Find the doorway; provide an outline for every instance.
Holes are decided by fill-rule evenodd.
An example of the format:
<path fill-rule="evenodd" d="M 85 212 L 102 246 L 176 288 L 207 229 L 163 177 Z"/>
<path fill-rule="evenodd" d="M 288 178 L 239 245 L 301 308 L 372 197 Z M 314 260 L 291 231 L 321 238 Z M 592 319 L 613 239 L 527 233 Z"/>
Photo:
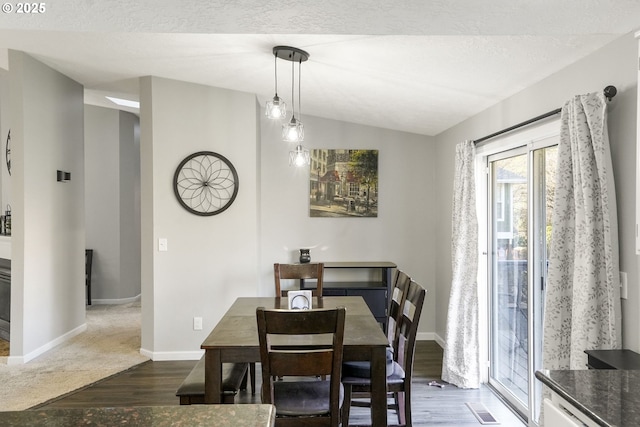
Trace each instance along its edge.
<path fill-rule="evenodd" d="M 541 368 L 543 307 L 551 231 L 551 216 L 553 212 L 558 133 L 532 141 L 528 140 L 507 147 L 496 144 L 497 150 L 483 158 L 487 173 L 487 252 L 488 382 L 530 425 L 537 425 L 541 395 L 541 384 L 535 380 L 535 371 Z"/>

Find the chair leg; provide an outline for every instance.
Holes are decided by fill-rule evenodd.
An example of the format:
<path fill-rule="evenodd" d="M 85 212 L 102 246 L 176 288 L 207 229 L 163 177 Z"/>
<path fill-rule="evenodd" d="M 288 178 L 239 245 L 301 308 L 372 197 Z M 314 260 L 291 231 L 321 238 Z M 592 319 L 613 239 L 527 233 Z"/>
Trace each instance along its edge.
<path fill-rule="evenodd" d="M 244 375 L 241 382 L 240 386 L 240 390 L 246 390 L 247 388 L 248 378 L 250 374 L 249 375 L 249 370 L 247 370 Z"/>
<path fill-rule="evenodd" d="M 352 393 L 352 389 L 351 385 L 343 385 L 344 391 L 344 398 L 342 407 L 341 412 L 342 427 L 348 427 L 349 423 L 350 409 L 351 405 Z"/>
<path fill-rule="evenodd" d="M 393 403 L 394 403 L 393 407 L 396 411 L 396 415 L 398 418 L 398 425 L 401 426 L 405 425 L 404 409 L 404 405 L 403 396 L 400 396 L 400 392 L 393 392 Z M 391 405 L 388 406 L 391 408 Z"/>
<path fill-rule="evenodd" d="M 406 409 L 406 399 L 405 401 L 406 394 L 403 392 L 395 392 L 394 395 L 394 399 L 396 404 L 398 421 L 399 425 L 403 426 L 407 426 Z"/>
<path fill-rule="evenodd" d="M 399 425 L 403 426 L 412 427 L 411 402 L 411 394 L 410 389 L 407 389 L 403 392 L 398 392 L 394 393 L 394 398 L 396 405 L 398 421 Z"/>
<path fill-rule="evenodd" d="M 403 398 L 404 403 L 405 423 L 407 427 L 411 427 L 412 425 L 411 401 L 411 390 L 410 385 L 408 385 L 405 390 Z"/>
<path fill-rule="evenodd" d="M 256 376 L 255 378 L 256 372 L 256 366 L 254 362 L 251 362 L 249 365 L 250 380 L 251 388 L 251 394 L 255 396 L 256 388 Z"/>

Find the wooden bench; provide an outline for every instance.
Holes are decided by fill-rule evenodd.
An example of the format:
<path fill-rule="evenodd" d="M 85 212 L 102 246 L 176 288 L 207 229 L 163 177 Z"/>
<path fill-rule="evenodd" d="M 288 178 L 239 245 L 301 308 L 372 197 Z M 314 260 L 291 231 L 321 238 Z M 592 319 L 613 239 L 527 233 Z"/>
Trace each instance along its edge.
<path fill-rule="evenodd" d="M 180 400 L 180 405 L 200 404 L 204 404 L 205 388 L 205 358 L 203 356 L 182 383 L 176 393 Z M 249 363 L 225 363 L 223 366 L 223 381 L 222 385 L 223 395 L 222 401 L 226 404 L 233 404 L 238 390 L 246 390 L 247 384 L 247 378 L 249 374 Z M 251 374 L 251 382 L 252 394 L 255 394 L 255 387 L 254 370 Z"/>

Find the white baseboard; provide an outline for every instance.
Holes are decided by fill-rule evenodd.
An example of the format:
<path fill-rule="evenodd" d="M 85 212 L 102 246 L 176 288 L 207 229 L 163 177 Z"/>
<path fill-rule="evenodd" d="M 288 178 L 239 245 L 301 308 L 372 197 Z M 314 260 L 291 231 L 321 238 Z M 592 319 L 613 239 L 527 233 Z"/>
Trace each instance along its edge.
<path fill-rule="evenodd" d="M 443 348 L 444 348 L 445 342 L 437 333 L 433 332 L 418 332 L 417 337 L 416 335 L 416 340 L 421 341 L 435 341 Z"/>
<path fill-rule="evenodd" d="M 417 341 L 431 341 L 435 340 L 435 333 L 429 332 L 418 332 L 416 338 Z"/>
<path fill-rule="evenodd" d="M 128 298 L 116 299 L 92 299 L 92 301 L 91 301 L 93 305 L 111 305 L 124 304 L 139 301 L 141 298 L 141 293 L 136 296 Z"/>
<path fill-rule="evenodd" d="M 437 334 L 435 334 L 435 341 L 443 348 L 445 348 L 446 344 L 446 341 L 441 337 Z"/>
<path fill-rule="evenodd" d="M 188 351 L 182 351 L 160 352 L 154 352 L 141 348 L 140 353 L 144 356 L 148 357 L 154 361 L 168 361 L 191 360 L 200 360 L 204 354 L 204 350 Z"/>
<path fill-rule="evenodd" d="M 87 330 L 87 325 L 85 323 L 55 339 L 24 356 L 9 356 L 7 359 L 7 365 L 14 365 L 25 364 L 62 343 Z"/>

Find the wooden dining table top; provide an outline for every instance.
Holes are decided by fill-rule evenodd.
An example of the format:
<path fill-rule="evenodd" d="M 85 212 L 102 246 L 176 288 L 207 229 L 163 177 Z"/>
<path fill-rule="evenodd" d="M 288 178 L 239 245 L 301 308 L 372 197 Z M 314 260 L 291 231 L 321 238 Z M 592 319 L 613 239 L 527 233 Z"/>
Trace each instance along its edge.
<path fill-rule="evenodd" d="M 259 344 L 256 319 L 256 308 L 261 307 L 275 309 L 286 309 L 288 305 L 287 297 L 239 297 L 232 305 L 201 345 L 202 349 L 221 348 L 230 348 L 237 349 L 245 347 L 258 349 Z M 334 308 L 342 306 L 346 308 L 346 315 L 344 341 L 345 352 L 359 347 L 388 346 L 388 340 L 380 325 L 375 319 L 363 298 L 359 296 L 327 296 L 323 297 L 313 297 L 313 308 Z"/>

